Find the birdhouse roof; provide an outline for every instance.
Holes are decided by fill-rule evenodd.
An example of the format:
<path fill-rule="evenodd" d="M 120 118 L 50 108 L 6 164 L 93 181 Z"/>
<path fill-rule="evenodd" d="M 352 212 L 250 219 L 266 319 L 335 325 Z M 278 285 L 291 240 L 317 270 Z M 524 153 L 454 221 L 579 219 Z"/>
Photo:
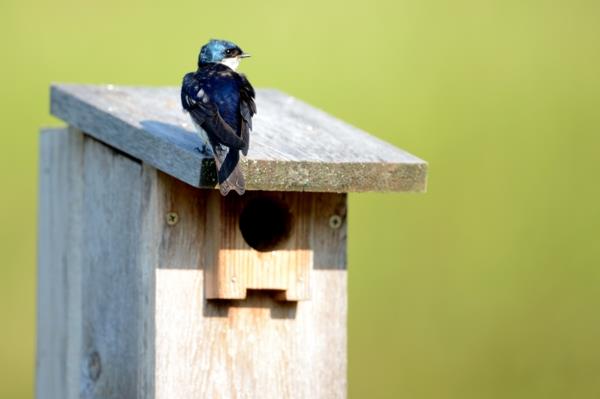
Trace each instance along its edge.
<path fill-rule="evenodd" d="M 254 117 L 248 156 L 242 160 L 242 168 L 246 177 L 247 188 L 252 190 L 339 192 L 385 191 L 422 192 L 426 186 L 427 163 L 422 160 L 291 96 L 273 89 L 258 89 L 256 99 L 258 113 Z M 202 140 L 196 135 L 189 116 L 182 111 L 178 87 L 153 88 L 104 85 L 84 85 L 58 84 L 51 87 L 51 110 L 52 114 L 96 139 L 195 187 L 214 187 L 216 183 L 215 168 L 212 158 L 199 152 L 196 148 L 202 146 Z"/>

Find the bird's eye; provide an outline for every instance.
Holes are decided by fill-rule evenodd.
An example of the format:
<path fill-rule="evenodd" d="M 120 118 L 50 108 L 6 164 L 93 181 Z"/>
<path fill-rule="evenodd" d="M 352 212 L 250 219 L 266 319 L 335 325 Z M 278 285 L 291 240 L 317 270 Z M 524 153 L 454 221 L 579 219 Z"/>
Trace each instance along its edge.
<path fill-rule="evenodd" d="M 228 49 L 224 52 L 227 54 L 231 54 L 232 50 L 233 49 Z"/>

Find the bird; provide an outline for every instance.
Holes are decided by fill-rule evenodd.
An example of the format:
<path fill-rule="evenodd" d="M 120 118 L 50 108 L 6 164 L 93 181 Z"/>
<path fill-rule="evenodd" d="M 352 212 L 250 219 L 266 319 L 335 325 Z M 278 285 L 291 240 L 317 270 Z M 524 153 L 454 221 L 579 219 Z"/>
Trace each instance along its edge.
<path fill-rule="evenodd" d="M 252 117 L 256 114 L 255 91 L 245 75 L 237 72 L 241 59 L 249 57 L 239 46 L 227 40 L 212 39 L 202 46 L 198 58 L 198 71 L 185 74 L 181 89 L 181 101 L 183 108 L 190 116 L 198 134 L 205 144 L 197 150 L 207 154 L 210 146 L 217 169 L 217 178 L 221 195 L 226 196 L 232 189 L 240 195 L 245 193 L 245 178 L 240 168 L 240 150 L 245 157 L 248 152 L 252 127 Z"/>

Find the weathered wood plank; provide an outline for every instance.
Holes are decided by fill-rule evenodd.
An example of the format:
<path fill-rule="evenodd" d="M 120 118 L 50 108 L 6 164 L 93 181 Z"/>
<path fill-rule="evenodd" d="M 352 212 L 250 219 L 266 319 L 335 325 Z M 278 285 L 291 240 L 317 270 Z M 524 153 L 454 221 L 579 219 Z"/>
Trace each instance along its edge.
<path fill-rule="evenodd" d="M 81 270 L 82 288 L 81 310 L 82 314 L 82 345 L 80 395 L 81 399 L 102 398 L 153 398 L 154 330 L 153 290 L 154 286 L 153 265 L 145 263 L 152 256 L 144 254 L 143 250 L 154 244 L 146 239 L 153 229 L 144 223 L 144 216 L 147 212 L 148 201 L 145 195 L 150 189 L 141 163 L 117 152 L 92 138 L 85 137 L 83 152 L 84 195 L 82 213 L 83 222 Z"/>
<path fill-rule="evenodd" d="M 154 270 L 158 244 L 152 241 L 156 230 L 146 215 L 154 212 L 151 192 L 156 186 L 156 170 L 142 165 L 74 129 L 45 129 L 41 135 L 38 276 L 38 315 L 36 397 L 40 399 L 109 398 L 152 398 L 154 386 L 154 348 L 153 344 L 154 318 Z"/>
<path fill-rule="evenodd" d="M 76 131 L 69 132 L 65 129 L 44 129 L 40 138 L 40 182 L 38 244 L 37 347 L 36 378 L 36 399 L 74 399 L 79 397 L 80 356 L 81 338 L 81 218 L 83 183 L 82 167 L 83 163 L 83 135 Z"/>
<path fill-rule="evenodd" d="M 427 163 L 331 116 L 279 91 L 262 89 L 257 91 L 258 113 L 255 118 L 249 154 L 242 164 L 249 190 L 258 190 L 346 192 L 363 191 L 388 191 L 421 192 L 426 188 Z M 51 109 L 53 114 L 102 141 L 176 178 L 196 187 L 215 187 L 214 162 L 194 150 L 202 144 L 193 131 L 188 115 L 182 112 L 177 88 L 143 88 L 60 84 L 51 88 Z"/>
<path fill-rule="evenodd" d="M 159 184 L 156 217 L 163 224 L 156 282 L 156 399 L 185 398 L 346 398 L 346 329 L 347 307 L 346 258 L 346 196 L 342 194 L 316 194 L 310 196 L 316 205 L 310 220 L 312 232 L 309 245 L 313 252 L 314 266 L 311 272 L 311 300 L 293 303 L 277 301 L 265 291 L 251 291 L 245 300 L 223 301 L 206 300 L 204 288 L 206 252 L 212 250 L 211 233 L 206 227 L 208 190 L 195 189 L 161 173 Z M 178 222 L 172 226 L 165 222 L 165 214 L 175 211 L 179 216 Z M 330 224 L 333 215 L 339 223 Z"/>

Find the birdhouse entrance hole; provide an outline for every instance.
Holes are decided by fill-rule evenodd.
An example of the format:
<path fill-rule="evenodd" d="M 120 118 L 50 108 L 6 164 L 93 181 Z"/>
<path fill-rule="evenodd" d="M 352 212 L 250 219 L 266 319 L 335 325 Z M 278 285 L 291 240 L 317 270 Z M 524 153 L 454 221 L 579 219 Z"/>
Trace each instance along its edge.
<path fill-rule="evenodd" d="M 239 223 L 239 227 L 242 235 L 247 244 L 254 249 L 260 252 L 268 252 L 277 249 L 289 238 L 292 228 L 293 219 L 288 205 L 282 201 L 267 197 L 256 198 L 248 202 L 240 214 Z"/>

